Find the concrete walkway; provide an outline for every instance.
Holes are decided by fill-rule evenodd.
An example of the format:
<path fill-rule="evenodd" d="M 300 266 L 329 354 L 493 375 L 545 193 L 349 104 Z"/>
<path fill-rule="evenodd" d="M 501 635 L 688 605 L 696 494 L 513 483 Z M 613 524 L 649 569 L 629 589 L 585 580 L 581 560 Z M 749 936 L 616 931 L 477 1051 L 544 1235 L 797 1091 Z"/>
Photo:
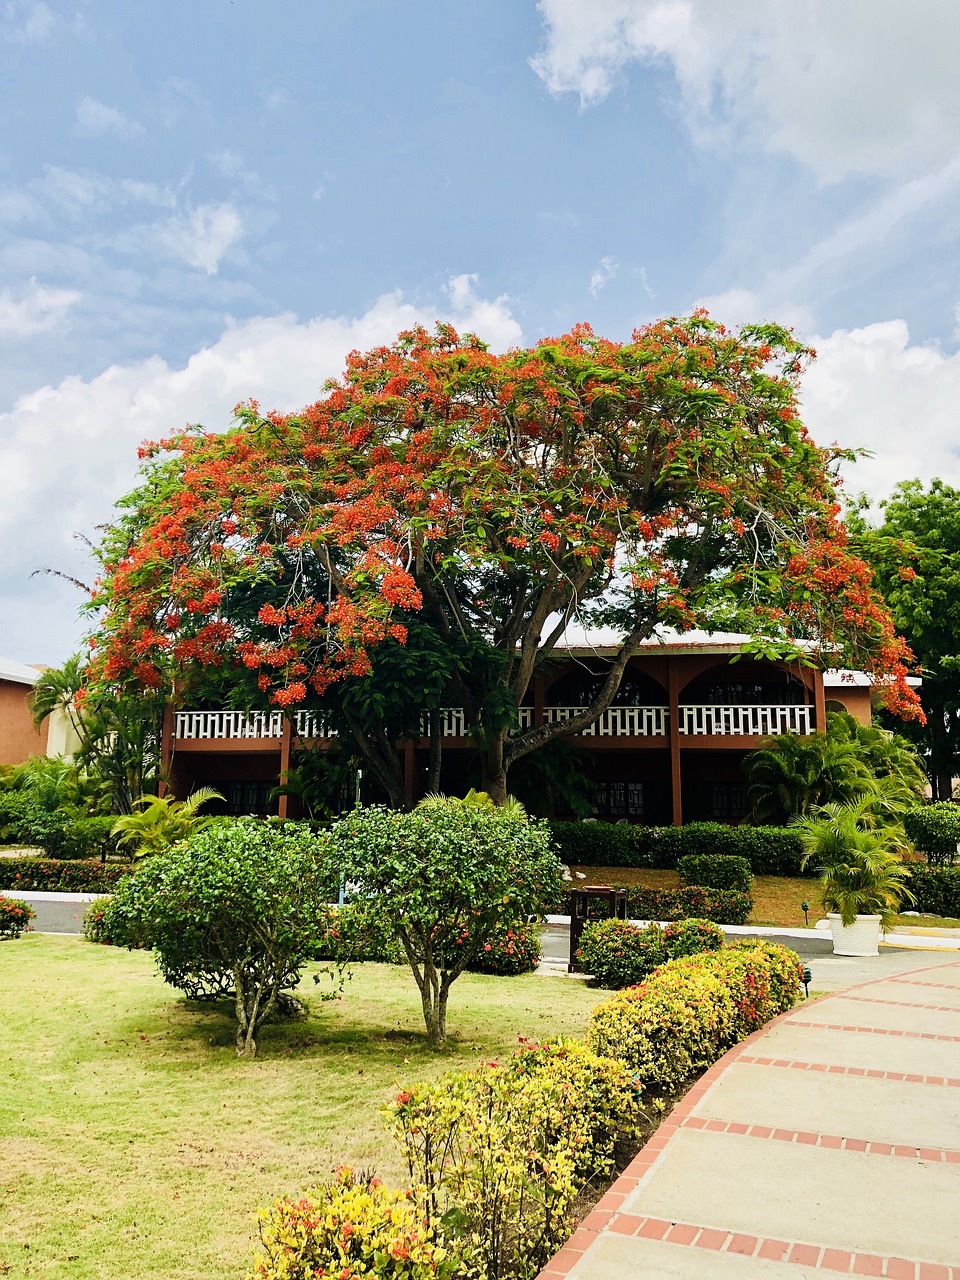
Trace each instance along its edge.
<path fill-rule="evenodd" d="M 891 1280 L 960 1280 L 960 960 L 936 961 L 931 967 L 887 977 L 797 1006 L 724 1056 L 685 1097 L 541 1276 L 543 1280 L 702 1280 L 788 1280 L 832 1274 L 887 1277 Z"/>

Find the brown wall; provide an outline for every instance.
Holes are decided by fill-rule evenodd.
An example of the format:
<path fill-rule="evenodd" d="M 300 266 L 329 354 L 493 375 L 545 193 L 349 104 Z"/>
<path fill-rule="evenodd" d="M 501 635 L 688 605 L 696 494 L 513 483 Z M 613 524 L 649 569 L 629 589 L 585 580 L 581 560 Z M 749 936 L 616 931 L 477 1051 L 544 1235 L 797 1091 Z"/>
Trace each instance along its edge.
<path fill-rule="evenodd" d="M 47 732 L 46 724 L 39 732 L 33 727 L 27 703 L 32 686 L 0 679 L 0 765 L 18 764 L 33 756 L 46 754 Z"/>
<path fill-rule="evenodd" d="M 869 726 L 872 722 L 870 688 L 850 687 L 830 687 L 825 690 L 828 711 L 837 709 L 830 703 L 840 703 L 860 724 Z"/>

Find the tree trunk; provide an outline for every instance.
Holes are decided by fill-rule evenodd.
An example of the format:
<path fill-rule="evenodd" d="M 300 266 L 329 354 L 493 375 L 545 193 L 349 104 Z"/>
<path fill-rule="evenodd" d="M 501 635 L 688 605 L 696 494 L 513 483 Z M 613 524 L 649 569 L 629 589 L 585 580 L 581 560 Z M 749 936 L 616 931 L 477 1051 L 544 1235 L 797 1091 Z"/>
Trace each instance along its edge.
<path fill-rule="evenodd" d="M 442 727 L 440 711 L 435 709 L 429 714 L 429 734 L 430 748 L 426 790 L 428 794 L 439 793 L 441 782 L 442 744 Z"/>
<path fill-rule="evenodd" d="M 481 790 L 490 796 L 497 806 L 505 804 L 508 796 L 507 787 L 507 767 L 504 755 L 504 747 L 506 731 L 495 736 L 491 736 L 481 752 Z"/>
<path fill-rule="evenodd" d="M 925 708 L 930 729 L 931 753 L 930 765 L 932 798 L 936 801 L 949 801 L 952 797 L 952 757 L 951 744 L 947 732 L 945 715 L 943 706 L 937 702 Z"/>

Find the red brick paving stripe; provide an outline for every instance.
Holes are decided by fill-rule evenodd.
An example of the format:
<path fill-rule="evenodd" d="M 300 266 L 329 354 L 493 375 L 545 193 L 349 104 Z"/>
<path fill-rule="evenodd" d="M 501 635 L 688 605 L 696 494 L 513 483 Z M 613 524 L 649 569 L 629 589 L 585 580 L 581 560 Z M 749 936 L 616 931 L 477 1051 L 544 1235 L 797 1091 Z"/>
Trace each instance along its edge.
<path fill-rule="evenodd" d="M 691 1223 L 678 1222 L 652 1217 L 622 1215 L 609 1226 L 616 1234 L 669 1243 L 687 1247 L 783 1262 L 840 1274 L 880 1277 L 890 1280 L 960 1280 L 960 1267 L 839 1249 L 815 1244 L 754 1236 Z M 551 1280 L 568 1274 L 584 1254 L 584 1247 L 571 1248 L 567 1244 L 540 1275 L 539 1280 Z"/>
<path fill-rule="evenodd" d="M 849 1032 L 884 1035 L 941 1042 L 960 1043 L 960 1036 L 943 1035 L 934 1033 L 902 1030 L 856 1025 L 840 1024 L 802 1020 L 793 1022 L 793 1026 L 798 1026 Z"/>
<path fill-rule="evenodd" d="M 804 1145 L 816 1146 L 829 1149 L 924 1160 L 933 1163 L 960 1163 L 960 1150 L 920 1147 L 834 1135 L 826 1135 L 808 1131 L 800 1131 L 757 1125 L 746 1126 L 738 1122 L 728 1122 L 696 1116 L 688 1116 L 680 1126 L 684 1128 L 719 1133 L 727 1133 Z"/>
<path fill-rule="evenodd" d="M 877 1004 L 881 1005 L 917 1009 L 940 1012 L 960 1013 L 956 1006 L 933 1006 L 922 1002 L 894 1000 L 863 995 L 857 996 L 851 995 L 842 997 L 852 1002 Z"/>
<path fill-rule="evenodd" d="M 886 1080 L 954 1087 L 960 1087 L 960 1078 L 947 1078 L 892 1071 L 878 1072 L 864 1068 L 793 1060 L 775 1059 L 742 1054 L 739 1059 L 740 1062 L 753 1065 L 769 1065 L 816 1072 L 826 1072 L 832 1074 L 845 1074 L 860 1077 L 880 1078 Z"/>
<path fill-rule="evenodd" d="M 960 990 L 957 984 L 938 983 L 932 982 L 919 981 L 902 977 L 896 977 L 887 980 L 899 983 L 899 984 L 916 986 L 939 989 L 947 989 L 956 991 Z"/>

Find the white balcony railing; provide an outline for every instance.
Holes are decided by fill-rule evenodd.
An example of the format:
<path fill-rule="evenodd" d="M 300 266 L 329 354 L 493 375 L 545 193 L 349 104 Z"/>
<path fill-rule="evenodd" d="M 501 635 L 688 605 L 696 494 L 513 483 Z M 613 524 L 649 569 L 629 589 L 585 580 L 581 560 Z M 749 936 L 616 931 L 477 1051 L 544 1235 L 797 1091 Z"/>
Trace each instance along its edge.
<path fill-rule="evenodd" d="M 787 733 L 806 735 L 813 733 L 813 708 L 806 705 L 708 705 L 704 706 L 680 706 L 679 711 L 680 719 L 679 732 L 686 735 L 759 736 Z"/>
<path fill-rule="evenodd" d="M 679 733 L 688 736 L 763 736 L 789 732 L 805 736 L 814 732 L 813 707 L 802 705 L 706 705 L 679 707 Z M 281 739 L 283 726 L 283 712 L 187 711 L 175 714 L 174 735 L 179 740 L 220 739 Z M 667 734 L 668 710 L 663 706 L 623 706 L 613 705 L 582 732 L 582 736 L 661 737 Z M 300 739 L 333 736 L 320 713 L 302 710 L 295 713 L 294 733 Z M 441 733 L 444 738 L 468 736 L 463 708 L 444 708 L 441 712 Z M 583 711 L 582 707 L 549 707 L 544 712 L 547 723 L 565 723 Z M 521 707 L 518 712 L 518 729 L 533 727 L 533 708 Z"/>

